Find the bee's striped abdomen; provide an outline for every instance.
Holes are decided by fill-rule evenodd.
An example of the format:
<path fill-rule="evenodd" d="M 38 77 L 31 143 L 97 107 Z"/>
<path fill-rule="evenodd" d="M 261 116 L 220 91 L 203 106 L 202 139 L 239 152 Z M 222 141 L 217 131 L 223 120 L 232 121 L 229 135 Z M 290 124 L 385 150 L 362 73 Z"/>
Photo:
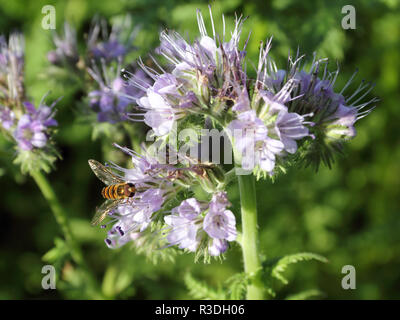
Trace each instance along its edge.
<path fill-rule="evenodd" d="M 131 197 L 135 194 L 135 189 L 133 185 L 128 183 L 122 183 L 120 184 L 116 184 L 108 186 L 103 188 L 101 192 L 102 196 L 106 199 L 114 200 L 126 198 Z"/>
<path fill-rule="evenodd" d="M 115 191 L 116 190 L 118 185 L 111 185 L 102 189 L 102 195 L 104 198 L 113 200 L 118 199 L 117 195 Z"/>

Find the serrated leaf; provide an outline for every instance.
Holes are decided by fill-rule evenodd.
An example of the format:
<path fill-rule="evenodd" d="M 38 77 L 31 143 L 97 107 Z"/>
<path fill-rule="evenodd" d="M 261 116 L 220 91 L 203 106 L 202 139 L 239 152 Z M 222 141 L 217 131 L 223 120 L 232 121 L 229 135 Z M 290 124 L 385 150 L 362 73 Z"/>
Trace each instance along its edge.
<path fill-rule="evenodd" d="M 244 299 L 246 294 L 247 290 L 248 279 L 245 273 L 238 273 L 233 276 L 227 280 L 226 279 L 226 283 L 228 288 L 229 299 L 235 300 L 239 300 Z"/>
<path fill-rule="evenodd" d="M 220 290 L 216 290 L 211 288 L 204 283 L 200 281 L 193 278 L 190 273 L 186 273 L 184 280 L 185 284 L 189 291 L 189 294 L 194 297 L 192 298 L 199 299 L 222 300 L 226 299 L 226 295 Z"/>
<path fill-rule="evenodd" d="M 325 263 L 329 261 L 324 257 L 314 253 L 304 252 L 295 254 L 287 255 L 283 257 L 268 260 L 264 263 L 264 267 L 270 270 L 269 272 L 272 277 L 281 281 L 283 283 L 287 285 L 288 281 L 282 274 L 286 269 L 289 265 L 304 261 L 316 260 Z"/>

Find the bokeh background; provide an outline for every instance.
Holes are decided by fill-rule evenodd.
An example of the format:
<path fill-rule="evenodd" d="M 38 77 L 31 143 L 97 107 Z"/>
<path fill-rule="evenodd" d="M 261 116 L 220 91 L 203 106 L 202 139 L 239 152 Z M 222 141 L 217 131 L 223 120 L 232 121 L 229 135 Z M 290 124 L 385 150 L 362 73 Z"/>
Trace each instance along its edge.
<path fill-rule="evenodd" d="M 318 55 L 330 57 L 332 70 L 339 61 L 341 72 L 338 87 L 358 68 L 357 80 L 366 79 L 376 83 L 374 94 L 382 99 L 371 115 L 357 123 L 358 137 L 347 144 L 344 157 L 338 158 L 332 169 L 322 168 L 316 173 L 311 169 L 292 169 L 274 183 L 268 181 L 257 184 L 261 248 L 268 258 L 301 251 L 312 251 L 328 257 L 329 263 L 310 262 L 300 263 L 288 269 L 286 274 L 290 281 L 289 285 L 280 287 L 277 299 L 307 289 L 320 289 L 326 299 L 400 299 L 400 91 L 400 2 L 396 0 L 323 1 L 267 0 L 254 1 L 232 0 L 212 2 L 214 16 L 220 26 L 220 15 L 225 14 L 228 25 L 232 25 L 235 12 L 249 17 L 244 26 L 244 35 L 252 31 L 248 51 L 248 61 L 257 61 L 259 41 L 274 35 L 272 55 L 283 65 L 289 51 L 293 52 L 299 47 L 309 58 L 315 50 Z M 234 245 L 222 263 L 216 261 L 206 265 L 193 262 L 193 254 L 178 255 L 173 262 L 162 262 L 155 265 L 127 246 L 114 251 L 107 249 L 103 241 L 105 231 L 90 227 L 89 222 L 96 206 L 101 202 L 100 193 L 101 184 L 88 168 L 87 159 L 107 160 L 107 149 L 102 139 L 92 140 L 92 128 L 76 117 L 77 89 L 69 83 L 56 83 L 46 75 L 47 62 L 46 54 L 51 48 L 51 32 L 41 28 L 42 7 L 50 3 L 56 7 L 57 29 L 67 20 L 75 26 L 81 36 L 88 31 L 91 19 L 96 13 L 107 18 L 128 13 L 142 28 L 136 42 L 136 58 L 157 47 L 159 30 L 166 27 L 188 34 L 193 39 L 197 34 L 195 11 L 199 7 L 208 16 L 207 2 L 182 0 L 44 1 L 14 1 L 0 0 L 0 33 L 7 34 L 14 30 L 21 30 L 26 36 L 26 83 L 30 96 L 37 102 L 50 89 L 52 98 L 64 96 L 58 107 L 59 130 L 55 139 L 63 158 L 56 163 L 56 169 L 48 177 L 71 219 L 71 225 L 105 297 L 112 299 L 191 299 L 183 279 L 186 272 L 216 288 L 232 275 L 242 270 L 241 251 Z M 69 271 L 75 267 L 67 261 L 59 267 L 70 282 L 58 285 L 57 290 L 43 290 L 41 286 L 43 257 L 62 235 L 48 206 L 32 179 L 22 175 L 12 161 L 14 154 L 9 144 L 0 136 L 0 299 L 47 299 L 90 298 L 80 287 L 79 278 Z M 341 285 L 343 265 L 352 265 L 357 269 L 357 290 L 343 290 Z M 356 30 L 341 29 L 342 7 L 348 3 L 356 7 Z M 238 190 L 234 184 L 228 192 L 234 206 L 233 210 L 238 213 Z"/>

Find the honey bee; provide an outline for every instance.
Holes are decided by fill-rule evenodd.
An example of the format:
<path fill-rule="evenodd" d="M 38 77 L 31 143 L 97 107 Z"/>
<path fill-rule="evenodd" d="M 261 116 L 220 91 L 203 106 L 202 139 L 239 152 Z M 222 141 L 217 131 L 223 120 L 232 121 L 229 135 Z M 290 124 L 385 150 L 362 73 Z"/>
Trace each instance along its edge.
<path fill-rule="evenodd" d="M 119 177 L 112 172 L 110 168 L 108 168 L 95 160 L 89 160 L 88 162 L 90 167 L 95 174 L 101 181 L 107 185 L 107 186 L 103 188 L 101 192 L 102 196 L 106 199 L 102 205 L 96 209 L 96 213 L 92 219 L 91 224 L 94 226 L 100 224 L 107 216 L 111 212 L 121 204 L 124 200 L 128 198 L 132 198 L 135 194 L 136 190 L 134 184 L 125 182 Z"/>

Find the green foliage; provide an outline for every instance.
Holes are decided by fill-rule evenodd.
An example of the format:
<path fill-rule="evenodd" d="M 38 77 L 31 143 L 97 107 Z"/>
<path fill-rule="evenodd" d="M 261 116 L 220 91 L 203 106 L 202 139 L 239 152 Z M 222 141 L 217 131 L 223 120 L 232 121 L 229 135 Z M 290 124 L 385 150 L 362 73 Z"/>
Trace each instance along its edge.
<path fill-rule="evenodd" d="M 304 252 L 305 253 L 300 253 L 289 255 L 284 256 L 280 258 L 276 258 L 271 260 L 267 260 L 265 263 L 265 267 L 271 270 L 270 273 L 272 277 L 278 279 L 284 284 L 288 284 L 288 281 L 282 274 L 286 269 L 289 265 L 299 263 L 297 262 L 315 260 L 325 263 L 329 261 L 325 258 L 317 254 Z"/>
<path fill-rule="evenodd" d="M 50 147 L 48 150 L 36 149 L 29 151 L 18 150 L 17 156 L 13 161 L 13 163 L 20 166 L 22 174 L 26 174 L 30 172 L 39 171 L 43 170 L 44 172 L 49 173 L 54 167 L 54 163 L 57 159 L 61 157 L 58 152 L 54 147 Z"/>
<path fill-rule="evenodd" d="M 244 273 L 237 273 L 226 281 L 225 283 L 227 287 L 227 295 L 229 299 L 234 300 L 240 300 L 245 298 L 245 295 L 247 290 L 248 280 L 249 280 L 246 274 Z"/>
<path fill-rule="evenodd" d="M 211 288 L 206 284 L 193 278 L 190 273 L 186 273 L 184 279 L 185 284 L 189 291 L 189 293 L 193 298 L 198 299 L 199 299 L 221 300 L 225 299 L 225 294 L 220 290 L 216 290 Z"/>
<path fill-rule="evenodd" d="M 54 248 L 50 249 L 43 257 L 43 261 L 54 264 L 59 262 L 65 259 L 65 257 L 69 255 L 69 249 L 65 242 L 61 239 L 57 238 L 55 238 L 54 244 L 55 244 Z"/>
<path fill-rule="evenodd" d="M 329 261 L 326 258 L 320 255 L 313 253 L 305 252 L 301 252 L 303 253 L 298 253 L 270 259 L 263 261 L 263 278 L 266 283 L 266 287 L 267 291 L 272 297 L 276 297 L 276 291 L 273 287 L 273 278 L 278 280 L 286 286 L 289 282 L 289 281 L 283 274 L 289 265 L 295 264 L 299 262 L 306 261 L 316 260 L 325 263 Z M 302 299 L 300 293 L 298 299 Z"/>
<path fill-rule="evenodd" d="M 132 285 L 133 275 L 129 270 L 125 269 L 121 270 L 118 266 L 114 265 L 110 265 L 105 272 L 102 283 L 102 292 L 106 297 L 111 299 L 116 297 L 126 290 Z"/>

